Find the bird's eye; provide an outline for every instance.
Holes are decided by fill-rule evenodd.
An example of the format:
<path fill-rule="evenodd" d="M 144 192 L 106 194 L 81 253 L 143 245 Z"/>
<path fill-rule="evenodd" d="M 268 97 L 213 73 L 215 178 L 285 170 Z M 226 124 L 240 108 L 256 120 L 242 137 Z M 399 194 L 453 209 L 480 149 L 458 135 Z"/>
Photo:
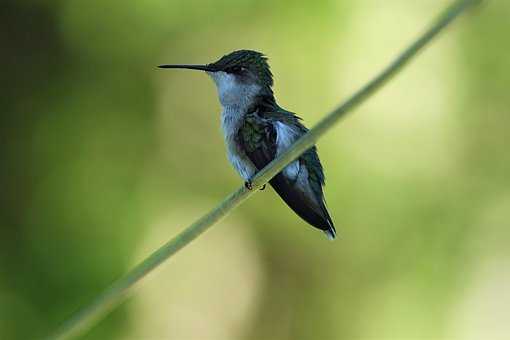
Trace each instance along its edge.
<path fill-rule="evenodd" d="M 238 74 L 243 72 L 247 69 L 245 67 L 239 66 L 234 66 L 232 67 L 231 67 L 229 71 L 231 72 L 229 73 L 233 73 Z"/>

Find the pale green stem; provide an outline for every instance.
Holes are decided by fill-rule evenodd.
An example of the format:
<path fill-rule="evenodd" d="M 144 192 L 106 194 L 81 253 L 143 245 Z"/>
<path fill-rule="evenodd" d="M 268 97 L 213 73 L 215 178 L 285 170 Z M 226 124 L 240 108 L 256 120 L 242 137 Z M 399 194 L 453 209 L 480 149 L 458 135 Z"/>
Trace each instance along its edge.
<path fill-rule="evenodd" d="M 116 305 L 122 301 L 144 277 L 218 221 L 259 190 L 248 191 L 244 186 L 229 196 L 215 208 L 192 224 L 171 240 L 161 247 L 124 276 L 117 280 L 91 303 L 76 313 L 69 319 L 53 334 L 49 336 L 48 340 L 66 339 L 84 332 Z M 267 182 L 288 164 L 316 143 L 319 138 L 330 129 L 343 116 L 365 100 L 379 89 L 416 55 L 425 46 L 440 32 L 460 14 L 470 6 L 481 1 L 479 0 L 460 0 L 455 2 L 441 14 L 426 32 L 422 35 L 407 48 L 389 65 L 371 81 L 355 93 L 347 100 L 324 118 L 306 134 L 297 141 L 284 153 L 271 162 L 253 178 L 253 187 L 257 188 Z"/>

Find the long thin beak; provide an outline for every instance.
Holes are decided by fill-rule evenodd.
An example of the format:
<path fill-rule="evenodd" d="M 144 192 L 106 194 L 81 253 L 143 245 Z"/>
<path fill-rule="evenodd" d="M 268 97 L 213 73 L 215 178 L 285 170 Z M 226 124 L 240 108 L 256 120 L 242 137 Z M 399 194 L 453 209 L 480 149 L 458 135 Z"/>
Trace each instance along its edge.
<path fill-rule="evenodd" d="M 180 65 L 171 64 L 167 65 L 159 65 L 158 68 L 178 69 L 188 69 L 195 70 L 208 71 L 213 72 L 214 70 L 213 68 L 207 65 Z"/>

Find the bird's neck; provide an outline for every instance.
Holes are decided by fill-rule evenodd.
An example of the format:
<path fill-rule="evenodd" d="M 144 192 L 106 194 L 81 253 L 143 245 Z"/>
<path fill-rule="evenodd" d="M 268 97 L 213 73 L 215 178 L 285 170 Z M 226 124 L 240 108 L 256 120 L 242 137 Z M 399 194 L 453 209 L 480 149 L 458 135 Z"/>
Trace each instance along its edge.
<path fill-rule="evenodd" d="M 272 90 L 256 83 L 244 83 L 239 81 L 230 75 L 222 72 L 217 72 L 211 75 L 217 86 L 219 100 L 222 107 L 222 116 L 221 114 L 222 127 L 226 137 L 231 136 L 235 136 L 243 122 L 246 115 L 265 103 L 275 103 Z"/>

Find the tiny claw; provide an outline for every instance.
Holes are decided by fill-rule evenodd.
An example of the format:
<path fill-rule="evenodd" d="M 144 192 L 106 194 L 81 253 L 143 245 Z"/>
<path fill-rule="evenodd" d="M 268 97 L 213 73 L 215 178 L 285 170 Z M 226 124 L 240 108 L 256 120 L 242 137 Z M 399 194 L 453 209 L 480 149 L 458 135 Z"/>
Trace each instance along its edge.
<path fill-rule="evenodd" d="M 253 189 L 253 186 L 251 181 L 249 180 L 247 181 L 245 181 L 244 185 L 246 189 L 251 190 Z"/>
<path fill-rule="evenodd" d="M 261 188 L 258 189 L 262 191 L 265 190 L 266 186 L 266 185 L 265 183 Z"/>

